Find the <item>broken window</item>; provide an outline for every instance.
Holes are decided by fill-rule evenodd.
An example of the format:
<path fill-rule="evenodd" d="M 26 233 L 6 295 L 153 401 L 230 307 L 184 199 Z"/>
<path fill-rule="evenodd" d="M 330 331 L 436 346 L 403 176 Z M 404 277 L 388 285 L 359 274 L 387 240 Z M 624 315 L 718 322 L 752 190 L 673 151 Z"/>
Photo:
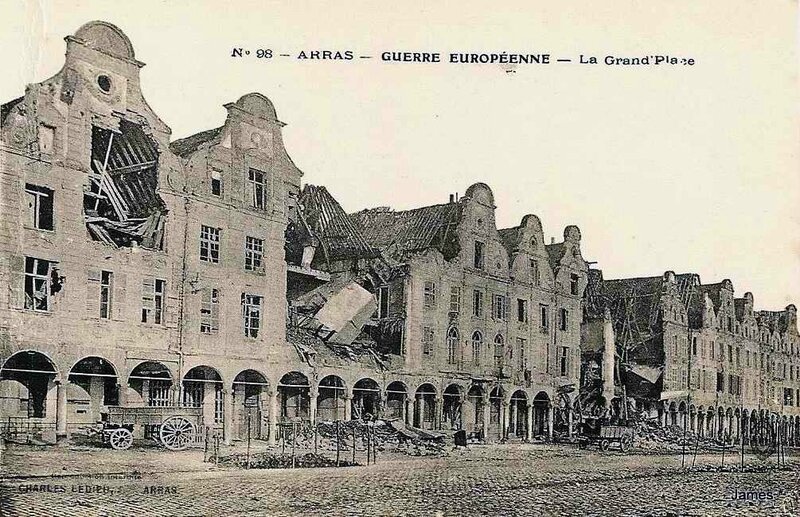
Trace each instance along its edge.
<path fill-rule="evenodd" d="M 25 262 L 25 309 L 45 312 L 50 310 L 51 284 L 57 277 L 53 262 L 36 258 L 26 257 Z"/>
<path fill-rule="evenodd" d="M 569 347 L 560 347 L 559 360 L 559 367 L 561 376 L 569 376 Z"/>
<path fill-rule="evenodd" d="M 477 269 L 484 269 L 485 263 L 485 244 L 479 241 L 475 241 L 474 246 L 474 267 Z"/>
<path fill-rule="evenodd" d="M 262 302 L 262 296 L 254 295 L 244 293 L 242 296 L 242 305 L 244 329 L 245 336 L 252 338 L 257 338 L 260 330 L 260 318 Z"/>
<path fill-rule="evenodd" d="M 540 271 L 538 261 L 535 259 L 530 259 L 530 263 L 531 275 L 534 285 L 540 285 Z"/>
<path fill-rule="evenodd" d="M 573 295 L 578 295 L 579 293 L 579 277 L 578 275 L 574 273 L 570 275 L 570 293 Z"/>
<path fill-rule="evenodd" d="M 473 290 L 473 315 L 476 317 L 483 317 L 483 292 L 479 290 Z"/>
<path fill-rule="evenodd" d="M 387 318 L 389 311 L 389 286 L 380 286 L 377 293 L 378 295 L 378 318 Z"/>
<path fill-rule="evenodd" d="M 164 306 L 165 288 L 166 284 L 165 280 L 150 278 L 144 278 L 142 285 L 142 323 L 163 324 L 164 316 Z"/>
<path fill-rule="evenodd" d="M 201 224 L 200 245 L 200 260 L 205 262 L 214 263 L 219 263 L 219 255 L 220 229 L 207 226 Z"/>
<path fill-rule="evenodd" d="M 100 317 L 106 319 L 111 319 L 113 279 L 113 273 L 108 271 L 101 271 L 100 296 Z"/>
<path fill-rule="evenodd" d="M 216 170 L 211 170 L 211 194 L 217 196 L 221 196 L 222 188 L 222 181 L 221 177 L 220 172 Z"/>
<path fill-rule="evenodd" d="M 200 316 L 201 320 L 200 327 L 200 332 L 206 334 L 217 334 L 219 327 L 219 291 L 214 288 L 203 289 L 201 296 L 201 305 Z"/>
<path fill-rule="evenodd" d="M 528 323 L 528 301 L 524 299 L 517 299 L 517 310 L 518 322 L 523 323 Z"/>
<path fill-rule="evenodd" d="M 54 230 L 54 217 L 53 190 L 48 188 L 31 184 L 26 184 L 25 189 L 28 205 L 28 224 L 33 228 L 43 230 Z"/>
<path fill-rule="evenodd" d="M 568 327 L 568 313 L 567 309 L 561 308 L 559 311 L 559 326 L 561 331 L 566 331 Z"/>
<path fill-rule="evenodd" d="M 163 249 L 163 237 L 167 209 L 158 192 L 158 151 L 155 141 L 137 124 L 122 119 L 117 130 L 92 126 L 91 145 L 91 170 L 89 187 L 84 193 L 84 212 L 87 229 L 92 238 L 114 247 L 140 246 L 151 249 Z"/>
<path fill-rule="evenodd" d="M 542 304 L 540 304 L 540 327 L 543 329 L 549 329 L 549 306 Z"/>
<path fill-rule="evenodd" d="M 260 171 L 253 169 L 249 169 L 249 174 L 248 181 L 251 207 L 262 210 L 266 209 L 267 205 L 267 195 L 266 174 Z"/>
<path fill-rule="evenodd" d="M 435 282 L 431 281 L 425 281 L 424 286 L 424 308 L 428 309 L 436 307 L 436 286 Z"/>
<path fill-rule="evenodd" d="M 263 239 L 248 236 L 246 237 L 245 256 L 245 269 L 249 271 L 264 271 L 263 256 L 264 243 Z"/>
<path fill-rule="evenodd" d="M 428 326 L 424 326 L 422 336 L 423 354 L 428 355 L 433 355 L 434 349 L 434 333 L 433 328 Z"/>

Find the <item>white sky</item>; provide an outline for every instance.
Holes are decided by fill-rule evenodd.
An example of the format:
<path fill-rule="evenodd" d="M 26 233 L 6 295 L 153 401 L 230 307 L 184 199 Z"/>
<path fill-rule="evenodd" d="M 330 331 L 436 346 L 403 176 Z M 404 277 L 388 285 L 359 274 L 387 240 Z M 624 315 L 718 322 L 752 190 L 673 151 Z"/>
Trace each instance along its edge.
<path fill-rule="evenodd" d="M 22 95 L 26 83 L 42 81 L 58 71 L 63 61 L 64 37 L 89 20 L 102 19 L 118 25 L 132 40 L 138 59 L 146 63 L 141 82 L 148 102 L 179 138 L 223 123 L 223 105 L 250 91 L 261 91 L 276 104 L 288 151 L 309 183 L 326 185 L 348 211 L 384 204 L 400 209 L 447 201 L 448 193 L 463 193 L 472 182 L 485 181 L 494 190 L 500 227 L 516 225 L 527 212 L 541 216 L 546 235 L 560 237 L 565 225 L 576 224 L 582 229 L 584 257 L 598 262 L 607 278 L 659 275 L 666 270 L 698 272 L 706 284 L 730 277 L 739 296 L 752 290 L 758 308 L 777 309 L 800 301 L 800 141 L 798 109 L 797 1 L 654 2 L 650 1 L 511 3 L 446 2 L 440 7 L 411 2 L 339 2 L 340 8 L 320 2 L 211 2 L 207 1 L 69 2 L 0 0 L 0 102 Z M 347 50 L 377 56 L 384 50 L 546 52 L 576 60 L 579 54 L 630 56 L 662 53 L 695 58 L 695 67 L 619 67 L 556 64 L 547 66 L 520 65 L 515 74 L 505 73 L 498 65 L 388 64 L 377 59 L 348 62 L 230 59 L 233 46 L 295 54 L 301 50 Z"/>

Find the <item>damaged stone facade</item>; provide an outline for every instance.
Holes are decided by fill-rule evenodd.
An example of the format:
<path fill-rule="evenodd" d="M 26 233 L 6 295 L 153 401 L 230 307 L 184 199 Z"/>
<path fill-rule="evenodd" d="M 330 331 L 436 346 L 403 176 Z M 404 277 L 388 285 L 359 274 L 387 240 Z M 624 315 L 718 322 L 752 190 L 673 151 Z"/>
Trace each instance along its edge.
<path fill-rule="evenodd" d="M 786 433 L 783 438 L 788 444 L 800 441 L 800 338 L 798 333 L 796 306 L 790 305 L 781 311 L 759 311 L 754 309 L 754 297 L 749 291 L 740 298 L 735 297 L 733 283 L 727 279 L 715 284 L 703 284 L 697 274 L 676 274 L 670 271 L 656 277 L 603 280 L 600 270 L 591 270 L 586 296 L 583 347 L 584 361 L 582 395 L 587 410 L 600 392 L 608 393 L 608 375 L 598 375 L 603 363 L 614 360 L 614 400 L 609 400 L 615 416 L 624 417 L 623 397 L 628 399 L 628 418 L 658 418 L 662 425 L 678 425 L 698 434 L 737 442 L 743 438 L 746 442 L 766 423 L 783 422 Z M 608 344 L 614 342 L 615 360 L 608 356 Z M 603 333 L 603 327 L 613 327 L 612 334 Z"/>
<path fill-rule="evenodd" d="M 464 429 L 488 441 L 552 436 L 559 414 L 563 424 L 578 375 L 579 317 L 586 274 L 577 227 L 566 228 L 563 242 L 546 246 L 539 218 L 527 215 L 518 227 L 497 230 L 492 192 L 484 183 L 471 186 L 460 200 L 421 209 L 414 226 L 420 233 L 401 242 L 377 231 L 384 217 L 407 217 L 383 208 L 347 215 L 326 188 L 300 184 L 301 174 L 285 150 L 275 108 L 265 96 L 252 92 L 225 106 L 228 116 L 221 126 L 178 140 L 144 101 L 138 80 L 141 66 L 128 39 L 115 25 L 91 21 L 68 38 L 64 68 L 50 79 L 27 87 L 25 95 L 1 106 L 0 280 L 8 288 L 0 303 L 0 411 L 4 425 L 51 428 L 61 437 L 99 422 L 110 406 L 202 407 L 204 424 L 227 441 L 245 438 L 276 440 L 279 422 L 391 417 L 428 429 Z"/>

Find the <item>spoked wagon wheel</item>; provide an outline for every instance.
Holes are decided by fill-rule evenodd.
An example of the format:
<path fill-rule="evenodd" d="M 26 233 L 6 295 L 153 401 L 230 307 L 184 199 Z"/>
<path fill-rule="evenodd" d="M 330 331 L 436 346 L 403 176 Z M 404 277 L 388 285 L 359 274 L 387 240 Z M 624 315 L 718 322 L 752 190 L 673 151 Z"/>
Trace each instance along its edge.
<path fill-rule="evenodd" d="M 125 428 L 119 428 L 112 431 L 109 437 L 109 441 L 112 448 L 116 450 L 126 450 L 132 446 L 133 438 L 131 431 Z"/>
<path fill-rule="evenodd" d="M 600 441 L 599 445 L 599 449 L 602 451 L 606 451 L 608 450 L 610 445 L 610 441 L 608 439 L 604 439 Z"/>
<path fill-rule="evenodd" d="M 632 437 L 625 437 L 621 439 L 620 444 L 620 449 L 623 453 L 628 451 L 632 447 L 633 439 Z"/>
<path fill-rule="evenodd" d="M 178 416 L 174 416 L 166 419 L 161 425 L 159 431 L 159 435 L 162 445 L 168 449 L 177 451 L 186 449 L 189 445 L 193 437 L 195 430 L 195 426 L 188 419 Z"/>

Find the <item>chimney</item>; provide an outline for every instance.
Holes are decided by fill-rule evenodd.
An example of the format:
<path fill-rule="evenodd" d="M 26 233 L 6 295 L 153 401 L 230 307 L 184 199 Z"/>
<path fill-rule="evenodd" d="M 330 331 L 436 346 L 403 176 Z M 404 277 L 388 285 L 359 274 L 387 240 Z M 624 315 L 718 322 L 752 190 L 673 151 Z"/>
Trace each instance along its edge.
<path fill-rule="evenodd" d="M 449 203 L 451 203 L 451 204 L 455 202 L 455 198 L 454 194 L 450 194 L 449 197 Z"/>

